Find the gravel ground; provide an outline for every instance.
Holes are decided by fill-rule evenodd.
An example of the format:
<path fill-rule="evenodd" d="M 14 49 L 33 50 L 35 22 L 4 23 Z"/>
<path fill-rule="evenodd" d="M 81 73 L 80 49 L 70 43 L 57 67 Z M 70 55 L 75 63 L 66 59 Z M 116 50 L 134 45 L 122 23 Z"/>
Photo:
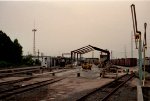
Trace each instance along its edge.
<path fill-rule="evenodd" d="M 34 89 L 34 90 L 19 94 L 15 96 L 8 100 L 9 101 L 74 101 L 79 98 L 83 95 L 84 95 L 90 91 L 103 85 L 114 80 L 113 78 L 100 78 L 99 75 L 99 68 L 95 67 L 93 67 L 91 71 L 86 70 L 82 70 L 81 67 L 78 67 L 75 69 L 60 73 L 57 73 L 55 76 L 58 78 L 64 76 L 62 77 L 66 77 L 65 79 L 55 83 L 43 87 L 37 88 L 39 89 Z M 39 78 L 39 80 L 42 79 L 47 79 L 52 77 L 53 76 L 47 75 L 46 76 Z M 80 77 L 77 77 L 77 73 L 80 73 Z M 122 73 L 120 73 L 119 76 L 124 74 Z M 38 79 L 37 79 L 34 81 L 38 81 Z"/>
<path fill-rule="evenodd" d="M 75 100 L 88 92 L 93 89 L 103 85 L 113 80 L 114 79 L 87 79 L 80 77 L 81 78 L 69 77 L 65 79 L 56 83 L 43 87 L 24 93 L 17 95 L 10 99 L 10 101 L 75 101 Z"/>
<path fill-rule="evenodd" d="M 136 88 L 138 81 L 137 83 L 137 78 L 134 78 L 132 79 L 125 84 L 126 85 L 122 87 L 117 91 L 115 93 L 110 99 L 107 100 L 110 101 L 137 101 L 137 86 Z"/>

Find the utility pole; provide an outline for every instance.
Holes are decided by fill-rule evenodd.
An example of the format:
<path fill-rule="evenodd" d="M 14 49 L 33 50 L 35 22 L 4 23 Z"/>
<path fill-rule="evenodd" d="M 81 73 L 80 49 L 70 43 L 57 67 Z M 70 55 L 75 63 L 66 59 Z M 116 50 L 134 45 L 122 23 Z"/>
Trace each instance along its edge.
<path fill-rule="evenodd" d="M 113 59 L 113 53 L 112 55 L 113 51 L 111 49 L 111 59 Z"/>
<path fill-rule="evenodd" d="M 124 48 L 125 48 L 125 58 L 127 58 L 126 49 L 126 44 Z"/>
<path fill-rule="evenodd" d="M 39 59 L 39 53 L 40 53 L 38 48 L 38 61 Z"/>
<path fill-rule="evenodd" d="M 35 29 L 35 21 L 34 24 L 34 29 L 32 30 L 34 34 L 33 39 L 33 56 L 36 56 L 35 45 L 35 31 L 36 33 L 37 29 Z"/>

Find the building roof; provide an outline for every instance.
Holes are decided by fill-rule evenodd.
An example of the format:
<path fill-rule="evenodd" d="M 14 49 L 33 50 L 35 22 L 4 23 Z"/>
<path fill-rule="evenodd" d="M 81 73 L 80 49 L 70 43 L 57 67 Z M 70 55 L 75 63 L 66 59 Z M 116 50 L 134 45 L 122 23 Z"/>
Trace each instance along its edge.
<path fill-rule="evenodd" d="M 89 46 L 82 47 L 78 49 L 71 51 L 73 53 L 84 54 L 95 50 L 100 51 L 105 53 L 110 54 L 108 50 L 105 50 L 91 45 L 87 45 Z"/>

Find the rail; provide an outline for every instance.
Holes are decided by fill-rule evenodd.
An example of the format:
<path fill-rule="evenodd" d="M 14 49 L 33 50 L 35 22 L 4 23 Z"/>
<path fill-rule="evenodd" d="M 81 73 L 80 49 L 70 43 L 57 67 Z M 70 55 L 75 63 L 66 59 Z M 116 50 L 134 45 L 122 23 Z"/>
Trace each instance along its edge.
<path fill-rule="evenodd" d="M 40 67 L 28 67 L 26 68 L 22 68 L 8 69 L 0 70 L 0 77 L 4 77 L 9 76 L 16 74 L 20 74 L 30 72 L 39 71 L 40 69 Z"/>
<path fill-rule="evenodd" d="M 77 101 L 85 101 L 90 99 L 91 101 L 91 99 L 95 101 L 97 100 L 100 101 L 105 101 L 111 96 L 122 86 L 133 77 L 134 77 L 134 74 L 130 75 L 132 74 L 127 74 L 115 80 L 114 81 L 107 84 L 101 87 L 94 90 L 78 99 Z"/>
<path fill-rule="evenodd" d="M 2 91 L 0 93 L 0 100 L 7 99 L 9 97 L 13 96 L 13 95 L 22 93 L 36 88 L 44 86 L 50 84 L 57 82 L 64 79 L 65 78 L 55 78 L 57 79 L 52 79 L 39 82 L 32 84 L 27 85 L 18 87 L 19 88 L 6 89 L 8 90 Z"/>

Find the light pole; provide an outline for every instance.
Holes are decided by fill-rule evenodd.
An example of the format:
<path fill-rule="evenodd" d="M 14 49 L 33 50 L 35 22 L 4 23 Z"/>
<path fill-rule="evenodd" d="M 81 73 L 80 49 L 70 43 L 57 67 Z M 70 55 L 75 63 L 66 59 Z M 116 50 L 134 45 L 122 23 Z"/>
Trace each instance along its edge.
<path fill-rule="evenodd" d="M 35 32 L 38 30 L 34 28 L 32 31 L 34 32 L 33 43 L 33 56 L 36 56 L 35 45 Z"/>

